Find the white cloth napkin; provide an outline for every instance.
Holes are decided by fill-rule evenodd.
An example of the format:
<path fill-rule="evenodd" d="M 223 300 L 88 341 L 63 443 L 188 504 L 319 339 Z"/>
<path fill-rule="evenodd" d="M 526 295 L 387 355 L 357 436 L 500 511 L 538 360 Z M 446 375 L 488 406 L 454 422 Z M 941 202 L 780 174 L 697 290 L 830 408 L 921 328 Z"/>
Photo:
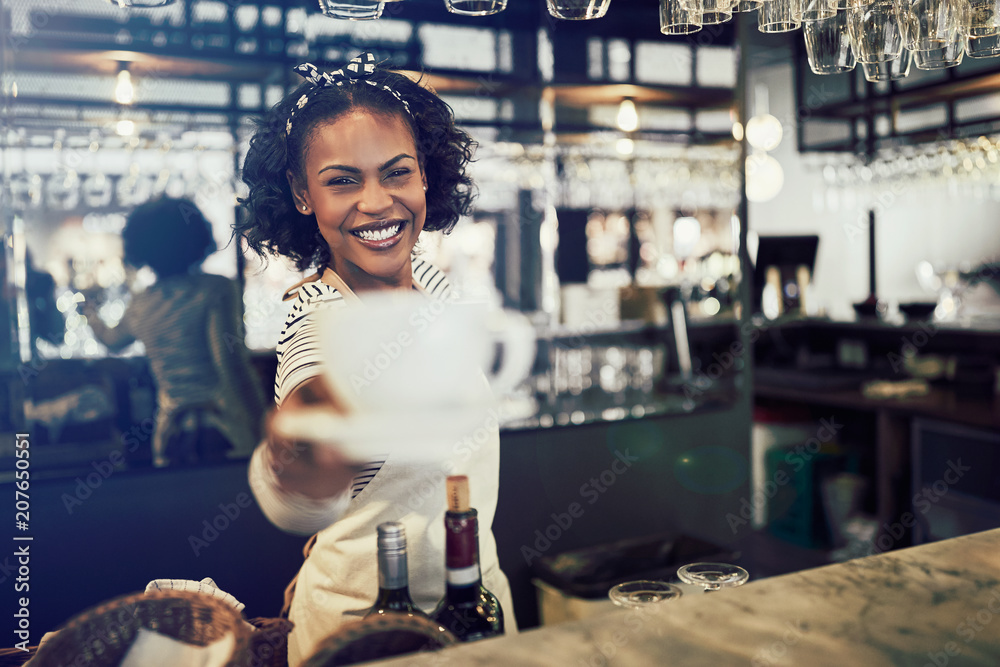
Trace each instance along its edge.
<path fill-rule="evenodd" d="M 245 606 L 230 594 L 218 588 L 212 579 L 206 577 L 200 581 L 173 579 L 159 579 L 151 581 L 145 589 L 146 593 L 157 590 L 164 591 L 191 591 L 206 594 L 221 600 L 238 612 L 242 612 Z"/>
<path fill-rule="evenodd" d="M 235 644 L 235 637 L 231 632 L 221 639 L 207 646 L 198 646 L 177 640 L 141 627 L 134 641 L 120 664 L 120 667 L 159 667 L 163 665 L 175 665 L 187 667 L 217 667 L 225 665 L 231 658 Z"/>

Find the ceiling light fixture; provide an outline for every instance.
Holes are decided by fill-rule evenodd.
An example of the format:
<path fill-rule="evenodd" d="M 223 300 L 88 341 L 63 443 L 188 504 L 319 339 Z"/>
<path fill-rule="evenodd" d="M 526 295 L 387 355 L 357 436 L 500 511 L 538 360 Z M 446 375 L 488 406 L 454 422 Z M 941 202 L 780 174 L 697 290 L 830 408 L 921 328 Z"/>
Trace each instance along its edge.
<path fill-rule="evenodd" d="M 755 114 L 747 122 L 745 129 L 745 138 L 753 148 L 769 152 L 774 150 L 779 146 L 783 136 L 783 128 L 781 122 L 774 116 L 769 113 L 768 88 L 763 85 L 757 85 L 755 92 Z"/>

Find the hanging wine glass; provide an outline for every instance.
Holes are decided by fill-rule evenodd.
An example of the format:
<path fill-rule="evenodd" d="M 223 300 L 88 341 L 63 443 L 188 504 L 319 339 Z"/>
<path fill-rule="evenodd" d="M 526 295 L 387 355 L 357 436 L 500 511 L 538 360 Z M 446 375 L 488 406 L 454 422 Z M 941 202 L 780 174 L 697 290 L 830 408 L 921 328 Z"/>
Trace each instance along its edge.
<path fill-rule="evenodd" d="M 848 10 L 848 27 L 852 45 L 857 61 L 863 63 L 879 63 L 898 59 L 901 55 L 903 47 L 903 37 L 895 4 L 890 0 L 874 0 L 863 4 L 852 5 Z"/>
<path fill-rule="evenodd" d="M 801 22 L 808 24 L 810 22 L 833 18 L 838 13 L 835 0 L 803 0 L 798 6 L 793 8 L 799 11 L 798 18 Z"/>
<path fill-rule="evenodd" d="M 812 71 L 821 75 L 842 73 L 853 70 L 857 63 L 848 33 L 846 12 L 838 12 L 830 18 L 806 22 L 803 26 L 803 32 L 808 62 Z"/>
<path fill-rule="evenodd" d="M 700 9 L 686 9 L 680 0 L 660 0 L 660 29 L 662 34 L 689 34 L 702 29 Z"/>
<path fill-rule="evenodd" d="M 171 173 L 164 187 L 163 192 L 166 196 L 174 198 L 183 198 L 187 193 L 187 184 L 182 174 L 175 171 Z"/>
<path fill-rule="evenodd" d="M 743 568 L 732 564 L 709 562 L 698 562 L 685 565 L 678 569 L 677 576 L 684 583 L 699 586 L 707 592 L 743 585 L 749 578 L 749 573 Z"/>
<path fill-rule="evenodd" d="M 112 4 L 116 5 L 123 8 L 146 8 L 167 6 L 171 4 L 176 0 L 107 0 Z"/>
<path fill-rule="evenodd" d="M 377 0 L 321 0 L 319 4 L 322 13 L 330 18 L 352 20 L 374 20 L 380 18 L 385 4 Z"/>
<path fill-rule="evenodd" d="M 798 29 L 801 25 L 803 6 L 803 0 L 765 0 L 758 11 L 758 28 L 760 32 L 769 34 L 773 33 L 788 32 Z"/>
<path fill-rule="evenodd" d="M 964 37 L 960 37 L 932 49 L 913 51 L 913 64 L 920 70 L 934 70 L 955 67 L 961 64 L 964 56 L 966 41 Z"/>
<path fill-rule="evenodd" d="M 74 209 L 80 201 L 80 186 L 79 179 L 75 171 L 71 169 L 62 173 L 56 172 L 49 177 L 46 189 L 46 205 L 53 210 L 61 210 L 65 211 Z"/>
<path fill-rule="evenodd" d="M 131 172 L 119 178 L 117 185 L 116 192 L 118 204 L 123 207 L 130 208 L 146 202 L 151 197 L 153 182 L 148 178 L 138 173 L 136 169 Z"/>
<path fill-rule="evenodd" d="M 876 63 L 863 63 L 864 74 L 867 81 L 874 83 L 884 82 L 902 79 L 908 75 L 913 58 L 912 52 L 904 48 L 901 53 L 900 57 L 887 61 Z"/>
<path fill-rule="evenodd" d="M 735 8 L 735 3 L 731 0 L 696 0 L 693 2 L 686 0 L 689 4 L 689 6 L 701 11 L 701 25 L 711 25 L 725 23 L 732 19 L 732 15 Z"/>
<path fill-rule="evenodd" d="M 967 39 L 966 53 L 973 58 L 1000 56 L 1000 0 L 968 0 L 962 18 L 962 27 Z"/>
<path fill-rule="evenodd" d="M 113 191 L 111 181 L 103 172 L 88 176 L 84 181 L 82 185 L 82 196 L 85 206 L 92 208 L 101 208 L 106 206 L 111 202 Z"/>
<path fill-rule="evenodd" d="M 610 0 L 546 0 L 548 12 L 552 17 L 567 20 L 589 20 L 602 18 L 607 12 L 610 5 Z"/>
<path fill-rule="evenodd" d="M 939 69 L 960 65 L 964 54 L 966 38 L 962 28 L 963 20 L 967 15 L 962 5 L 951 0 L 897 0 L 897 11 L 905 47 L 914 52 L 913 61 L 918 69 Z"/>
<path fill-rule="evenodd" d="M 10 199 L 12 208 L 22 211 L 39 207 L 42 201 L 42 177 L 38 174 L 30 174 L 22 172 L 18 172 L 11 175 L 9 182 Z"/>
<path fill-rule="evenodd" d="M 742 13 L 746 13 L 759 10 L 763 3 L 763 0 L 738 0 L 734 5 L 734 11 Z"/>
<path fill-rule="evenodd" d="M 502 11 L 506 8 L 506 0 L 445 0 L 445 5 L 448 12 L 460 15 L 477 16 L 482 16 L 496 14 Z"/>

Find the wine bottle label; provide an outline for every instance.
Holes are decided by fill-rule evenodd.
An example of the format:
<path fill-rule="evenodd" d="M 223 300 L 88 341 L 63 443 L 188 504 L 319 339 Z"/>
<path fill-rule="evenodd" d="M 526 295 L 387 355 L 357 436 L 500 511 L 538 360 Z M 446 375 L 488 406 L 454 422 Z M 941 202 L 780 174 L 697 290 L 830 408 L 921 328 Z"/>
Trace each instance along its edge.
<path fill-rule="evenodd" d="M 446 571 L 446 580 L 449 585 L 456 586 L 468 586 L 476 583 L 481 580 L 480 566 L 477 564 L 472 566 L 463 568 L 448 568 Z"/>

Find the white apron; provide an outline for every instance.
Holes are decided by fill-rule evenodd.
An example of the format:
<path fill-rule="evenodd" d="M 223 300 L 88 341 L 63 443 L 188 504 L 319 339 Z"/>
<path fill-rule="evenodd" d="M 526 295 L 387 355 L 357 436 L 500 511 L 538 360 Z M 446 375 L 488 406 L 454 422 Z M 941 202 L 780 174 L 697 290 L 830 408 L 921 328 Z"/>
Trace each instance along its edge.
<path fill-rule="evenodd" d="M 288 617 L 295 624 L 288 641 L 289 667 L 296 667 L 312 654 L 317 644 L 344 622 L 361 618 L 374 602 L 377 591 L 376 526 L 384 521 L 398 521 L 404 523 L 407 536 L 410 592 L 415 604 L 429 613 L 444 594 L 444 514 L 446 506 L 445 477 L 450 474 L 467 474 L 470 480 L 471 505 L 479 512 L 479 546 L 484 585 L 496 595 L 504 611 L 506 633 L 517 632 L 508 580 L 498 566 L 495 543 L 491 528 L 498 488 L 499 434 L 494 422 L 488 418 L 492 427 L 489 438 L 479 447 L 472 438 L 456 445 L 453 461 L 438 465 L 396 464 L 390 456 L 377 474 L 351 503 L 341 519 L 318 534 L 315 545 L 300 569 Z"/>

